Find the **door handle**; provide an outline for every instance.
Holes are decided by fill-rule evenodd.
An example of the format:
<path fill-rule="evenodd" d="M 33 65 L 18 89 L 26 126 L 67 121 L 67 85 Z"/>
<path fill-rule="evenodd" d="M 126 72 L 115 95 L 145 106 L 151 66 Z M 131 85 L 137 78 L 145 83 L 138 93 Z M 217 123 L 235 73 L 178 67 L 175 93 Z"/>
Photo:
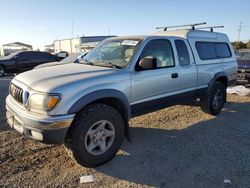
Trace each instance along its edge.
<path fill-rule="evenodd" d="M 171 76 L 173 78 L 178 78 L 178 73 L 172 73 Z"/>

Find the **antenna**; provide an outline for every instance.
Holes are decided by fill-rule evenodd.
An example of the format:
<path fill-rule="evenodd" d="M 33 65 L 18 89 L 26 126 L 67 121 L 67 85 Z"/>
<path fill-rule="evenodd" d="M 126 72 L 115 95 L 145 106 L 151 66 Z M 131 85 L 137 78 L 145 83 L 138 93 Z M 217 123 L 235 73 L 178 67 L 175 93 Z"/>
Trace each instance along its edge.
<path fill-rule="evenodd" d="M 207 22 L 203 22 L 201 23 L 197 23 L 184 25 L 170 26 L 156 27 L 156 29 L 164 29 L 162 30 L 167 31 L 167 29 L 172 28 L 188 27 L 191 27 L 192 30 L 195 30 L 195 26 L 201 25 L 205 25 L 206 23 Z"/>
<path fill-rule="evenodd" d="M 224 28 L 224 26 L 207 26 L 209 27 L 205 27 L 195 28 L 198 29 L 210 29 L 211 32 L 213 32 L 215 28 Z"/>

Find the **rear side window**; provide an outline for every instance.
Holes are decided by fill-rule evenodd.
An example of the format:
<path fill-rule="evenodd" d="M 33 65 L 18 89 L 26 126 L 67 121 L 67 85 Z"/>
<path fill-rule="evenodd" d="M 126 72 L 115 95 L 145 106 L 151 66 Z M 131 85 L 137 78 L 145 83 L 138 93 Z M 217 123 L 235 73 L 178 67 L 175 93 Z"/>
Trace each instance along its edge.
<path fill-rule="evenodd" d="M 31 59 L 32 55 L 31 52 L 21 52 L 23 53 L 19 53 L 17 56 L 19 60 L 23 61 Z"/>
<path fill-rule="evenodd" d="M 207 42 L 196 42 L 196 48 L 198 52 L 200 59 L 204 60 L 215 59 L 223 58 L 227 58 L 231 57 L 231 53 L 227 43 L 223 43 Z"/>
<path fill-rule="evenodd" d="M 55 61 L 60 59 L 61 58 L 56 58 L 58 57 L 50 54 L 45 54 L 47 60 L 51 61 Z"/>
<path fill-rule="evenodd" d="M 175 45 L 177 50 L 179 62 L 180 66 L 186 66 L 190 64 L 190 58 L 188 50 L 186 45 L 184 41 L 182 40 L 175 40 Z"/>
<path fill-rule="evenodd" d="M 48 53 L 44 52 L 35 52 L 36 54 L 36 59 L 38 59 L 44 61 L 54 61 L 55 59 L 56 58 L 52 55 Z"/>
<path fill-rule="evenodd" d="M 38 60 L 44 60 L 45 59 L 42 53 L 38 52 L 33 52 L 33 59 Z"/>
<path fill-rule="evenodd" d="M 231 53 L 227 44 L 225 43 L 217 43 L 215 44 L 215 48 L 217 56 L 217 57 L 222 58 L 226 58 L 231 57 Z"/>

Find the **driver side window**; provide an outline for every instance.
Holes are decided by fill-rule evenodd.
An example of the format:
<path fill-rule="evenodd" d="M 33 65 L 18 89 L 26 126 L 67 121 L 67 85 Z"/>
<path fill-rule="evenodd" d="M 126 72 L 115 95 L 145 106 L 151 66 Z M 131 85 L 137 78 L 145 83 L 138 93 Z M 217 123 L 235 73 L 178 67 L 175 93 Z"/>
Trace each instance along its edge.
<path fill-rule="evenodd" d="M 175 65 L 174 59 L 173 52 L 171 44 L 168 40 L 158 39 L 154 39 L 156 40 L 151 40 L 145 47 L 142 52 L 141 57 L 140 55 L 140 60 L 144 58 L 149 56 L 155 58 L 157 62 L 157 67 L 155 68 L 161 68 L 174 67 Z"/>
<path fill-rule="evenodd" d="M 17 56 L 19 62 L 21 62 L 29 60 L 30 56 L 30 52 L 21 52 L 23 53 L 19 53 Z"/>

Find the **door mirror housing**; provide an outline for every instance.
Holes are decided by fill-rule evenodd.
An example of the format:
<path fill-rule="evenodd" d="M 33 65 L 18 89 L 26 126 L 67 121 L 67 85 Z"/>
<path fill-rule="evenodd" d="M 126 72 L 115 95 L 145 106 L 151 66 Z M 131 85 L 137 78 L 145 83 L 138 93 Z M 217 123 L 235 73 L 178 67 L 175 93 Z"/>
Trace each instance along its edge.
<path fill-rule="evenodd" d="M 138 71 L 142 70 L 146 70 L 155 69 L 157 67 L 157 63 L 156 58 L 155 58 L 151 56 L 147 56 L 140 60 L 139 65 L 137 69 Z"/>

